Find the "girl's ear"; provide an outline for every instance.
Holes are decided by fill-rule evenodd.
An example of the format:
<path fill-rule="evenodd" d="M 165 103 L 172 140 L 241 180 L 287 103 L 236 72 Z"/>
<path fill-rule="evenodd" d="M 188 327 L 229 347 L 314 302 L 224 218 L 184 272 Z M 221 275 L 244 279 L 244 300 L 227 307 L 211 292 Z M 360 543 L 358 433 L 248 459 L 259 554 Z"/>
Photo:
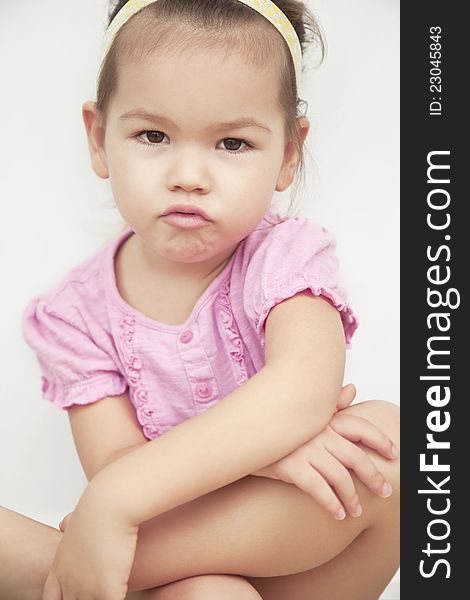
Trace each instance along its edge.
<path fill-rule="evenodd" d="M 82 115 L 86 130 L 89 148 L 93 169 L 98 176 L 103 179 L 109 178 L 109 172 L 104 145 L 105 135 L 105 130 L 100 117 L 96 108 L 96 102 L 88 101 L 82 105 Z"/>
<path fill-rule="evenodd" d="M 300 158 L 298 150 L 294 141 L 290 140 L 287 144 L 285 149 L 284 158 L 278 178 L 275 190 L 281 192 L 287 189 L 291 184 L 294 178 L 296 168 Z M 304 143 L 310 128 L 310 123 L 307 117 L 300 117 L 298 120 L 301 134 L 302 144 Z"/>

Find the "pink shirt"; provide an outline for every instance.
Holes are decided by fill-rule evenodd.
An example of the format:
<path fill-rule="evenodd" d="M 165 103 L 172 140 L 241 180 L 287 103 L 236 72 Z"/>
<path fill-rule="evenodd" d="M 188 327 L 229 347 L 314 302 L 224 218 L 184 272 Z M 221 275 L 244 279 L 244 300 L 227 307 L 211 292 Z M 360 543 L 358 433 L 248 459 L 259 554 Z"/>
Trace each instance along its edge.
<path fill-rule="evenodd" d="M 128 391 L 144 434 L 150 441 L 183 421 L 204 412 L 254 375 L 264 364 L 264 324 L 270 309 L 281 301 L 307 289 L 330 300 L 340 310 L 347 346 L 357 326 L 357 319 L 347 302 L 346 294 L 338 285 L 338 265 L 334 251 L 336 243 L 331 233 L 307 219 L 299 217 L 284 219 L 269 210 L 256 229 L 241 242 L 225 267 L 200 296 L 187 320 L 179 325 L 165 324 L 152 319 L 125 302 L 117 289 L 113 259 L 119 247 L 133 232 L 130 228 L 89 258 L 70 270 L 52 290 L 32 299 L 25 309 L 22 323 L 24 339 L 36 353 L 42 373 L 42 396 L 63 410 L 75 404 L 83 405 Z"/>

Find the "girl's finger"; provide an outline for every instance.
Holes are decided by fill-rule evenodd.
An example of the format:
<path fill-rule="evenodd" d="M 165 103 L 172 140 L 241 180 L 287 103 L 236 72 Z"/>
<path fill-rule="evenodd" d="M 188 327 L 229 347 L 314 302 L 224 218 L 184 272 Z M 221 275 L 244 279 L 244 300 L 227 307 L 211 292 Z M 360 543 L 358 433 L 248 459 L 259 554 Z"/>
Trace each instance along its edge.
<path fill-rule="evenodd" d="M 303 470 L 295 473 L 295 475 L 290 477 L 292 484 L 309 495 L 332 515 L 335 519 L 340 520 L 345 519 L 346 513 L 343 506 L 329 484 L 325 481 L 324 477 L 313 468 L 306 464 Z"/>
<path fill-rule="evenodd" d="M 392 490 L 390 485 L 365 451 L 346 439 L 341 435 L 337 433 L 337 437 L 325 441 L 325 448 L 345 467 L 352 470 L 356 475 L 373 493 L 382 497 L 387 497 L 391 494 Z"/>
<path fill-rule="evenodd" d="M 62 519 L 59 525 L 59 527 L 60 531 L 65 532 L 66 527 L 67 527 L 72 514 L 73 513 L 69 513 Z"/>
<path fill-rule="evenodd" d="M 358 416 L 341 413 L 335 415 L 330 423 L 330 427 L 341 436 L 353 442 L 359 442 L 375 450 L 388 459 L 395 459 L 398 455 L 398 450 L 391 439 L 382 432 L 378 427 L 368 420 Z"/>
<path fill-rule="evenodd" d="M 334 489 L 336 495 L 348 513 L 355 517 L 360 515 L 362 511 L 354 482 L 350 473 L 346 467 L 333 455 L 326 450 L 318 448 L 310 461 L 312 467 L 317 470 L 320 474 Z"/>
<path fill-rule="evenodd" d="M 339 400 L 337 404 L 337 410 L 342 410 L 350 405 L 353 401 L 356 395 L 356 387 L 352 384 L 348 384 L 341 389 Z"/>

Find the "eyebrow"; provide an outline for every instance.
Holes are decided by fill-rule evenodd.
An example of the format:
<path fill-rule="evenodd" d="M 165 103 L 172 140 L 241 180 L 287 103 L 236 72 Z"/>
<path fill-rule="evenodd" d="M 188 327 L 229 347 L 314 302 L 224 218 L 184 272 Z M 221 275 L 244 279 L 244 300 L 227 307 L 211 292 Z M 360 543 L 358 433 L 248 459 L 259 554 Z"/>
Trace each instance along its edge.
<path fill-rule="evenodd" d="M 246 117 L 232 121 L 215 124 L 208 128 L 209 131 L 220 131 L 238 129 L 250 127 L 262 130 L 267 133 L 272 133 L 271 129 L 265 125 L 257 121 L 254 118 Z M 138 109 L 129 111 L 119 117 L 120 120 L 133 119 L 140 119 L 156 123 L 161 123 L 172 127 L 178 129 L 177 125 L 171 120 L 165 117 L 147 112 L 147 111 Z"/>

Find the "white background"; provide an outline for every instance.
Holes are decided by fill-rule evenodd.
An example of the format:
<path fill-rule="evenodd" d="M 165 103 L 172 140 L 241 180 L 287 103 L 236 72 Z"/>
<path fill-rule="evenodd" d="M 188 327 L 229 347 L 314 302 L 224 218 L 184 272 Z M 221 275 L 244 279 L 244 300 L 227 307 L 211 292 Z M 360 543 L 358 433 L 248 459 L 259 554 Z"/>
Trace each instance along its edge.
<path fill-rule="evenodd" d="M 121 226 L 121 218 L 113 206 L 109 182 L 100 179 L 92 172 L 81 114 L 82 102 L 95 98 L 95 83 L 107 10 L 103 1 L 89 0 L 58 2 L 51 0 L 16 2 L 0 0 L 1 114 L 0 158 L 1 162 L 0 193 L 3 228 L 0 243 L 1 294 L 0 381 L 0 504 L 57 527 L 59 519 L 74 508 L 86 483 L 72 440 L 67 414 L 41 399 L 40 371 L 34 354 L 21 337 L 21 315 L 30 298 L 47 290 L 71 268 L 106 244 Z M 322 24 L 328 43 L 328 54 L 321 68 L 314 68 L 318 55 L 311 54 L 305 75 L 303 97 L 308 100 L 312 126 L 307 146 L 314 160 L 307 162 L 308 178 L 300 213 L 332 230 L 337 237 L 342 283 L 361 322 L 347 356 L 347 379 L 359 388 L 358 400 L 382 398 L 399 404 L 399 4 L 397 0 L 309 0 L 309 4 Z"/>

